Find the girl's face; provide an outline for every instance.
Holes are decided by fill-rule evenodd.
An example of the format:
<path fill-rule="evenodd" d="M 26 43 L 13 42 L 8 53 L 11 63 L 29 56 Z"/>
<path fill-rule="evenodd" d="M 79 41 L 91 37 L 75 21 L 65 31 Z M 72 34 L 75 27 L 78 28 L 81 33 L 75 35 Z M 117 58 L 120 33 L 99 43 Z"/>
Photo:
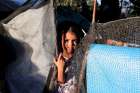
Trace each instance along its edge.
<path fill-rule="evenodd" d="M 75 49 L 77 44 L 77 37 L 75 33 L 70 31 L 68 31 L 65 35 L 64 40 L 64 44 L 65 50 L 68 55 L 73 55 Z"/>

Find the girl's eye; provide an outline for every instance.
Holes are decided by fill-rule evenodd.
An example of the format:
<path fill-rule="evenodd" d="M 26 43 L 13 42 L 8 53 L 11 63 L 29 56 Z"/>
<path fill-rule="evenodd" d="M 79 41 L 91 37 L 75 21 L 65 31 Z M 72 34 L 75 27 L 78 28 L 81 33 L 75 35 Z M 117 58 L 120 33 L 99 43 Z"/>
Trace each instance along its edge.
<path fill-rule="evenodd" d="M 78 45 L 77 44 L 77 41 L 73 41 L 74 46 Z"/>
<path fill-rule="evenodd" d="M 68 40 L 65 40 L 65 43 L 68 43 Z"/>

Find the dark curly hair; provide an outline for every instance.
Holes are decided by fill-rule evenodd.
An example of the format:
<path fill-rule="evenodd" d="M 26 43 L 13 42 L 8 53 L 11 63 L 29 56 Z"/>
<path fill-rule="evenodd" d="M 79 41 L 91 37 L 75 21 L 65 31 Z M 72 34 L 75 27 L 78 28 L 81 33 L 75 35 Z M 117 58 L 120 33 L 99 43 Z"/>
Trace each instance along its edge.
<path fill-rule="evenodd" d="M 82 32 L 82 28 L 77 24 L 73 22 L 67 21 L 65 21 L 57 25 L 57 42 L 58 48 L 57 46 L 58 50 L 59 53 L 63 51 L 61 42 L 62 38 L 62 34 L 65 34 L 69 31 L 71 31 L 75 33 L 78 38 L 78 41 L 79 41 L 84 37 L 84 33 Z M 78 42 L 78 43 L 79 43 L 80 42 Z"/>

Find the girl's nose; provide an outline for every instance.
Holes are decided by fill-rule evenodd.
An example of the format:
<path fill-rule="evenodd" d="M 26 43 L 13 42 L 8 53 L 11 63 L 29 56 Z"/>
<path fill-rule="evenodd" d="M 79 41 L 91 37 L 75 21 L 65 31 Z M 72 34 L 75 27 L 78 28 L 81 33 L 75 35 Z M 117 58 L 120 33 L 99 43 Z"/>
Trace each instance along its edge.
<path fill-rule="evenodd" d="M 73 47 L 73 43 L 71 41 L 68 43 L 68 47 L 71 48 Z"/>

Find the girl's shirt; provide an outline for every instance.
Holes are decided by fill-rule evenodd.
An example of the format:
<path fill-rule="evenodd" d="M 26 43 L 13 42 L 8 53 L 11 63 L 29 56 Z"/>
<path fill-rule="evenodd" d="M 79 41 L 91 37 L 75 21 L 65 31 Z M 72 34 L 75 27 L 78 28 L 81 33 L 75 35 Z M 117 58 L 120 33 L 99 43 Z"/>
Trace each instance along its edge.
<path fill-rule="evenodd" d="M 70 59 L 66 61 L 65 62 L 65 68 L 63 69 L 65 69 L 64 73 L 65 83 L 63 84 L 58 84 L 58 93 L 75 93 L 77 84 L 76 78 L 74 74 L 75 69 L 73 65 L 72 64 L 71 59 Z"/>

